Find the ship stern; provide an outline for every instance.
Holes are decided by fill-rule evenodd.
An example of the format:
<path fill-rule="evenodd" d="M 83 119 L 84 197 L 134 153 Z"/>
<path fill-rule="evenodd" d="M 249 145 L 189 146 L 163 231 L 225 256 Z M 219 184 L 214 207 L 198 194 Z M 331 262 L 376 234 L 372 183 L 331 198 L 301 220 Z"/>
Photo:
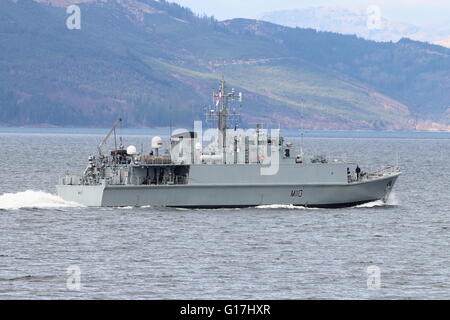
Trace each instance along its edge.
<path fill-rule="evenodd" d="M 75 202 L 81 204 L 85 206 L 94 207 L 98 207 L 102 206 L 103 199 L 104 185 L 89 186 L 83 185 L 66 185 L 60 184 L 56 186 L 56 190 L 59 197 L 66 201 Z"/>

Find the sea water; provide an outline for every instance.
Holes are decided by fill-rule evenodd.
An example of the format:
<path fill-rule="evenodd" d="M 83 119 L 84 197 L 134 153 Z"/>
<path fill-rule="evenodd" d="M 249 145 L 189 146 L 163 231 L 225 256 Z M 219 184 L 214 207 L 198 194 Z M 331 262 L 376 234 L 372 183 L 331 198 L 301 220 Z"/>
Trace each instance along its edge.
<path fill-rule="evenodd" d="M 245 209 L 188 210 L 150 207 L 138 208 L 90 208 L 65 201 L 56 196 L 55 185 L 67 170 L 81 175 L 89 155 L 96 152 L 96 146 L 102 139 L 103 130 L 71 129 L 25 129 L 9 128 L 0 130 L 1 163 L 0 180 L 0 299 L 24 298 L 29 299 L 261 299 L 409 299 L 450 299 L 450 206 L 449 185 L 450 133 L 309 132 L 305 134 L 303 149 L 307 152 L 327 155 L 331 159 L 344 157 L 366 170 L 385 164 L 398 164 L 402 172 L 387 203 L 379 201 L 343 209 L 315 209 L 276 204 Z M 155 133 L 165 137 L 165 130 L 131 130 L 122 132 L 124 141 L 148 152 L 151 138 Z M 299 143 L 296 131 L 286 138 Z"/>

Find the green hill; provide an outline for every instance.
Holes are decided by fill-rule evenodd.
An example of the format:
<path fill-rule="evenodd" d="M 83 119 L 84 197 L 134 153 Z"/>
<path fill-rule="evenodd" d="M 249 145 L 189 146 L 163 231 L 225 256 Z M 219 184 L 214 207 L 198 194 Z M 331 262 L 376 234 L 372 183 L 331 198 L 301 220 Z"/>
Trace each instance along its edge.
<path fill-rule="evenodd" d="M 424 129 L 450 129 L 450 49 L 404 39 L 396 43 L 379 43 L 348 36 L 305 29 L 293 29 L 255 20 L 237 19 L 219 22 L 209 17 L 197 17 L 190 10 L 168 2 L 150 0 L 64 1 L 0 0 L 0 124 L 9 125 L 108 126 L 120 115 L 129 127 L 167 126 L 171 122 L 175 125 L 189 125 L 193 119 L 201 118 L 203 107 L 211 101 L 211 93 L 223 73 L 229 85 L 243 92 L 246 98 L 243 113 L 244 123 L 263 122 L 271 126 L 296 127 L 300 122 L 300 114 L 303 109 L 305 127 L 313 129 L 412 129 L 417 125 Z M 67 30 L 66 25 L 66 5 L 80 1 L 82 30 Z"/>

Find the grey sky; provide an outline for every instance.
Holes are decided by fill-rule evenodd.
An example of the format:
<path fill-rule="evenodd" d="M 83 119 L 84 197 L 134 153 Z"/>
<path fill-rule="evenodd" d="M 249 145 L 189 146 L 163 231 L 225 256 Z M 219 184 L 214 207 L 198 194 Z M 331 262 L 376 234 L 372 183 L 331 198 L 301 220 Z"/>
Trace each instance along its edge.
<path fill-rule="evenodd" d="M 338 6 L 352 8 L 365 8 L 371 5 L 378 5 L 381 9 L 384 16 L 390 20 L 418 25 L 428 26 L 439 25 L 450 25 L 450 0 L 170 0 L 192 9 L 195 13 L 205 13 L 209 15 L 213 15 L 220 20 L 239 17 L 254 18 L 263 12 L 288 9 L 295 9 L 314 6 Z"/>

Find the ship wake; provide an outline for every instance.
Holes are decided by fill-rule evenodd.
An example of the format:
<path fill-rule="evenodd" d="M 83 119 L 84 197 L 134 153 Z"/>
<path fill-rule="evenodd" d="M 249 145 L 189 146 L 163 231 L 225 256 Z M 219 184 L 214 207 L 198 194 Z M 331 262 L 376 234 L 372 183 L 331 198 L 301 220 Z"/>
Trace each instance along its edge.
<path fill-rule="evenodd" d="M 310 208 L 303 206 L 299 206 L 278 204 L 275 204 L 271 205 L 262 205 L 255 207 L 258 209 L 283 209 L 298 210 L 302 210 L 309 209 L 307 210 L 316 209 L 318 208 Z"/>
<path fill-rule="evenodd" d="M 31 208 L 56 208 L 79 207 L 84 207 L 78 203 L 66 201 L 59 197 L 55 195 L 41 191 L 27 190 L 27 191 L 15 193 L 5 193 L 0 195 L 0 210 L 9 210 Z"/>
<path fill-rule="evenodd" d="M 356 206 L 355 208 L 365 208 L 384 207 L 388 207 L 397 206 L 399 205 L 399 201 L 395 194 L 396 193 L 391 193 L 389 196 L 388 200 L 385 202 L 381 200 L 374 201 Z"/>

